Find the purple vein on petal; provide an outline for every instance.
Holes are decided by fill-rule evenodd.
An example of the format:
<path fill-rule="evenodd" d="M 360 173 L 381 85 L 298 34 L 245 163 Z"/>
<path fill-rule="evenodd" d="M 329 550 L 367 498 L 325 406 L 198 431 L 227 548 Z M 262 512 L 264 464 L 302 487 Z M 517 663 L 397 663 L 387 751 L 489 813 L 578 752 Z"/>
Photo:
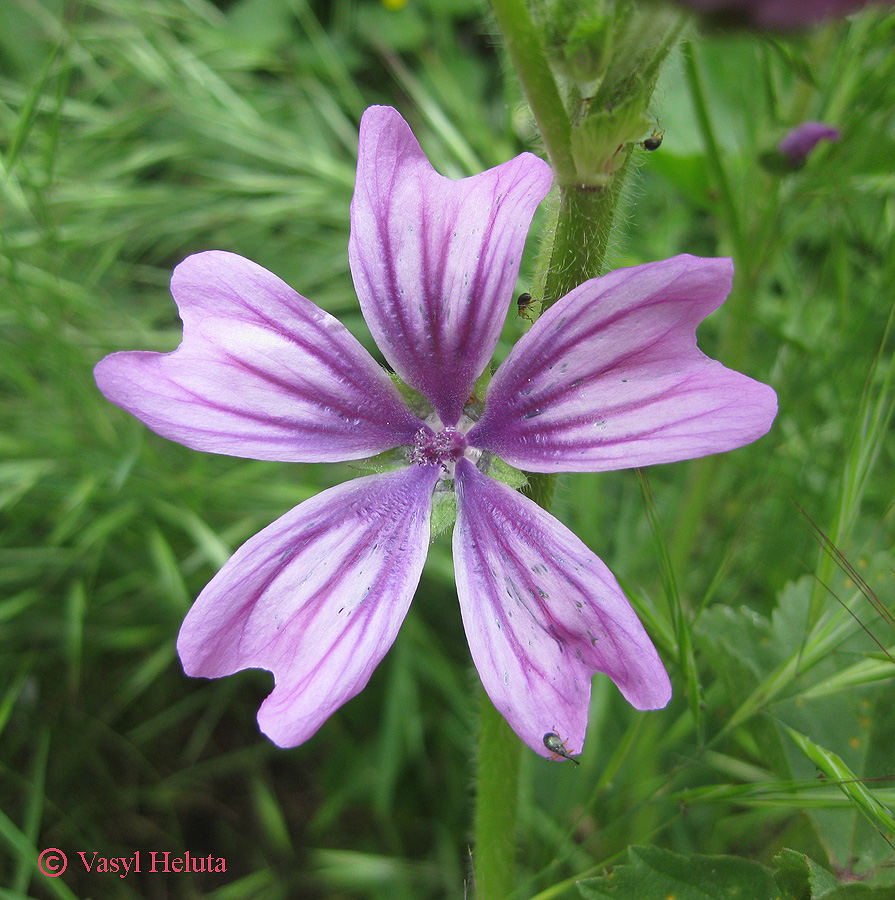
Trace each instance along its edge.
<path fill-rule="evenodd" d="M 361 306 L 378 345 L 401 378 L 428 398 L 446 424 L 455 424 L 474 384 L 493 352 L 512 296 L 527 230 L 536 207 L 549 188 L 551 177 L 547 164 L 528 153 L 484 173 L 453 182 L 433 170 L 406 123 L 393 109 L 373 107 L 362 120 L 357 183 L 353 202 L 349 258 Z"/>
<path fill-rule="evenodd" d="M 620 270 L 576 288 L 547 311 L 513 349 L 492 380 L 486 398 L 485 415 L 468 434 L 472 445 L 491 451 L 512 464 L 533 471 L 596 471 L 669 462 L 734 449 L 765 434 L 777 410 L 773 390 L 706 357 L 696 346 L 695 325 L 722 303 L 729 290 L 732 269 L 728 260 L 681 257 Z"/>
<path fill-rule="evenodd" d="M 606 672 L 635 707 L 646 710 L 666 705 L 671 693 L 666 672 L 643 628 L 608 569 L 575 535 L 533 502 L 495 480 L 481 474 L 467 459 L 457 465 L 458 517 L 454 535 L 455 572 L 464 625 L 474 661 L 491 700 L 523 740 L 542 756 L 551 754 L 543 745 L 543 734 L 556 730 L 575 753 L 582 747 L 586 726 L 592 673 Z"/>
<path fill-rule="evenodd" d="M 231 253 L 211 251 L 188 258 L 175 270 L 171 286 L 185 325 L 181 346 L 169 355 L 142 351 L 114 354 L 101 361 L 94 372 L 104 394 L 162 435 L 196 449 L 254 458 L 301 462 L 356 459 L 411 442 L 419 424 L 388 377 L 350 333 L 339 322 L 255 263 Z"/>
<path fill-rule="evenodd" d="M 310 737 L 332 712 L 362 689 L 394 640 L 417 585 L 428 548 L 431 494 L 439 468 L 414 466 L 399 471 L 357 479 L 321 493 L 292 510 L 243 545 L 202 592 L 184 622 L 177 645 L 186 674 L 217 678 L 247 668 L 264 668 L 274 672 L 275 688 L 258 713 L 262 730 L 281 746 L 294 746 Z"/>

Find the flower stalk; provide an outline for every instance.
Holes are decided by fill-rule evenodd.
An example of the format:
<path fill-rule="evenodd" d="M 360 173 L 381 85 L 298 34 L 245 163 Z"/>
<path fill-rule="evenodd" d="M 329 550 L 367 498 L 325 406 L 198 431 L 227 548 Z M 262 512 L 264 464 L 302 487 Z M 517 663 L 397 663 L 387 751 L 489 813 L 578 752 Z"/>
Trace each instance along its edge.
<path fill-rule="evenodd" d="M 554 22 L 555 29 L 569 38 L 573 32 L 591 34 L 559 60 L 555 48 L 550 61 L 525 0 L 492 0 L 492 9 L 551 162 L 559 201 L 544 241 L 532 292 L 542 313 L 580 284 L 601 275 L 632 150 L 639 133 L 649 125 L 646 113 L 660 67 L 685 25 L 683 17 L 673 17 L 633 50 L 639 25 L 626 0 L 617 3 L 606 17 L 571 23 Z M 475 868 L 477 895 L 482 900 L 501 900 L 511 894 L 515 886 L 515 831 L 521 746 L 484 693 L 480 701 L 475 826 Z M 556 473 L 530 473 L 525 493 L 547 511 L 551 508 L 557 481 Z M 625 57 L 637 60 L 638 72 L 630 72 L 613 59 L 612 44 L 625 48 Z M 541 0 L 533 5 L 549 20 L 551 3 Z M 590 71 L 582 71 L 581 60 L 590 61 Z"/>
<path fill-rule="evenodd" d="M 523 746 L 482 690 L 479 708 L 474 832 L 476 897 L 480 900 L 503 900 L 511 895 L 515 887 L 516 833 L 520 759 Z M 578 285 L 601 274 L 627 165 L 615 174 L 609 185 L 592 187 L 575 185 L 559 186 L 559 205 L 552 233 L 543 238 L 549 245 L 541 255 L 543 268 L 535 277 L 536 290 L 542 299 L 542 312 Z M 551 510 L 558 476 L 551 473 L 528 473 L 527 495 L 545 510 Z"/>
<path fill-rule="evenodd" d="M 503 38 L 508 53 L 520 80 L 556 177 L 562 183 L 569 183 L 575 180 L 575 164 L 571 149 L 571 126 L 560 96 L 559 89 L 544 55 L 537 29 L 529 14 L 524 0 L 492 0 L 492 10 Z"/>
<path fill-rule="evenodd" d="M 523 746 L 483 689 L 479 688 L 479 728 L 476 763 L 477 773 L 477 789 L 474 826 L 475 844 L 475 897 L 490 900 L 508 897 L 515 888 L 516 856 L 515 836 L 518 804 L 519 773 Z"/>
<path fill-rule="evenodd" d="M 606 186 L 564 185 L 559 188 L 559 208 L 554 233 L 547 238 L 551 245 L 546 270 L 536 276 L 537 281 L 541 282 L 542 310 L 546 310 L 561 297 L 585 281 L 603 274 L 605 257 L 612 232 L 621 191 L 627 167 L 627 160 Z"/>

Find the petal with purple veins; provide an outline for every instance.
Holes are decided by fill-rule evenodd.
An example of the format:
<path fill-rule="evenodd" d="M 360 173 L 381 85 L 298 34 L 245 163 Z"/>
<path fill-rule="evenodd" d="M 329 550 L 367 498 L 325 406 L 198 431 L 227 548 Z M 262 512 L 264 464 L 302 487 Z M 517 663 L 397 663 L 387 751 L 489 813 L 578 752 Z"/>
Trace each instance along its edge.
<path fill-rule="evenodd" d="M 140 351 L 111 354 L 96 365 L 95 378 L 106 397 L 140 419 L 157 433 L 195 449 L 236 456 L 294 462 L 341 461 L 375 455 L 393 447 L 411 443 L 420 421 L 413 416 L 388 376 L 342 324 L 260 266 L 236 254 L 212 250 L 186 258 L 174 271 L 171 288 L 185 326 L 181 347 L 167 354 Z"/>
<path fill-rule="evenodd" d="M 413 466 L 391 473 L 363 477 L 325 491 L 290 511 L 243 545 L 202 592 L 185 619 L 178 640 L 178 651 L 188 676 L 221 677 L 246 668 L 266 668 L 274 673 L 275 687 L 258 712 L 260 728 L 279 746 L 296 746 L 312 736 L 329 715 L 364 688 L 373 671 L 395 639 L 419 580 L 428 549 L 432 491 L 440 468 Z"/>
<path fill-rule="evenodd" d="M 730 290 L 733 269 L 729 260 L 682 256 L 617 271 L 579 286 L 547 310 L 515 346 L 488 386 L 484 416 L 468 434 L 471 445 L 490 451 L 512 465 L 534 472 L 602 471 L 665 463 L 735 449 L 767 433 L 777 411 L 775 391 L 710 359 L 697 348 L 695 330 L 698 323 L 721 304 Z"/>
<path fill-rule="evenodd" d="M 362 118 L 356 188 L 351 209 L 349 259 L 362 310 L 377 343 L 400 378 L 430 400 L 446 425 L 456 424 L 472 388 L 493 354 L 514 290 L 524 244 L 534 211 L 551 186 L 551 170 L 543 160 L 527 153 L 483 173 L 457 181 L 443 177 L 432 168 L 406 122 L 393 108 L 371 107 Z"/>
<path fill-rule="evenodd" d="M 665 707 L 671 695 L 670 681 L 654 647 L 610 571 L 573 533 L 536 504 L 503 484 L 480 473 L 467 459 L 457 465 L 458 516 L 453 539 L 456 580 L 465 630 L 475 665 L 492 702 L 522 739 L 541 756 L 552 755 L 542 740 L 549 731 L 559 734 L 571 754 L 581 751 L 586 730 L 592 673 L 604 672 L 616 683 L 627 700 L 639 710 Z"/>

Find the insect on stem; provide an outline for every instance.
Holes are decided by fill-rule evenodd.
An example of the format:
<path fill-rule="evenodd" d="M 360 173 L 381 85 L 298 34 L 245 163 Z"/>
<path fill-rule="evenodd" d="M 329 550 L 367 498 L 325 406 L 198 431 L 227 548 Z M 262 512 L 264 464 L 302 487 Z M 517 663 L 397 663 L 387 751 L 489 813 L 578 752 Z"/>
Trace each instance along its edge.
<path fill-rule="evenodd" d="M 645 150 L 651 152 L 656 150 L 661 146 L 665 132 L 658 124 L 649 137 L 640 142 L 640 146 Z"/>
<path fill-rule="evenodd" d="M 531 315 L 534 302 L 532 299 L 531 294 L 526 292 L 527 293 L 521 293 L 517 299 L 517 316 L 525 319 L 530 322 L 534 321 Z"/>

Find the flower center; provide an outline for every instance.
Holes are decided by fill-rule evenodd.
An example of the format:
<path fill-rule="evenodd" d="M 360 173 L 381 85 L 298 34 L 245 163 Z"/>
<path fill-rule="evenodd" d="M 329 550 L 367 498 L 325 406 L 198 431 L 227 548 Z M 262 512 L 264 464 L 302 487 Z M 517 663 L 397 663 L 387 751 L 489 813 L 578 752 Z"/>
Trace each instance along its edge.
<path fill-rule="evenodd" d="M 467 442 L 464 433 L 454 428 L 450 427 L 434 432 L 427 427 L 421 427 L 416 434 L 413 446 L 410 451 L 410 461 L 419 465 L 441 465 L 448 474 L 452 475 L 454 465 L 464 454 L 467 448 Z"/>

